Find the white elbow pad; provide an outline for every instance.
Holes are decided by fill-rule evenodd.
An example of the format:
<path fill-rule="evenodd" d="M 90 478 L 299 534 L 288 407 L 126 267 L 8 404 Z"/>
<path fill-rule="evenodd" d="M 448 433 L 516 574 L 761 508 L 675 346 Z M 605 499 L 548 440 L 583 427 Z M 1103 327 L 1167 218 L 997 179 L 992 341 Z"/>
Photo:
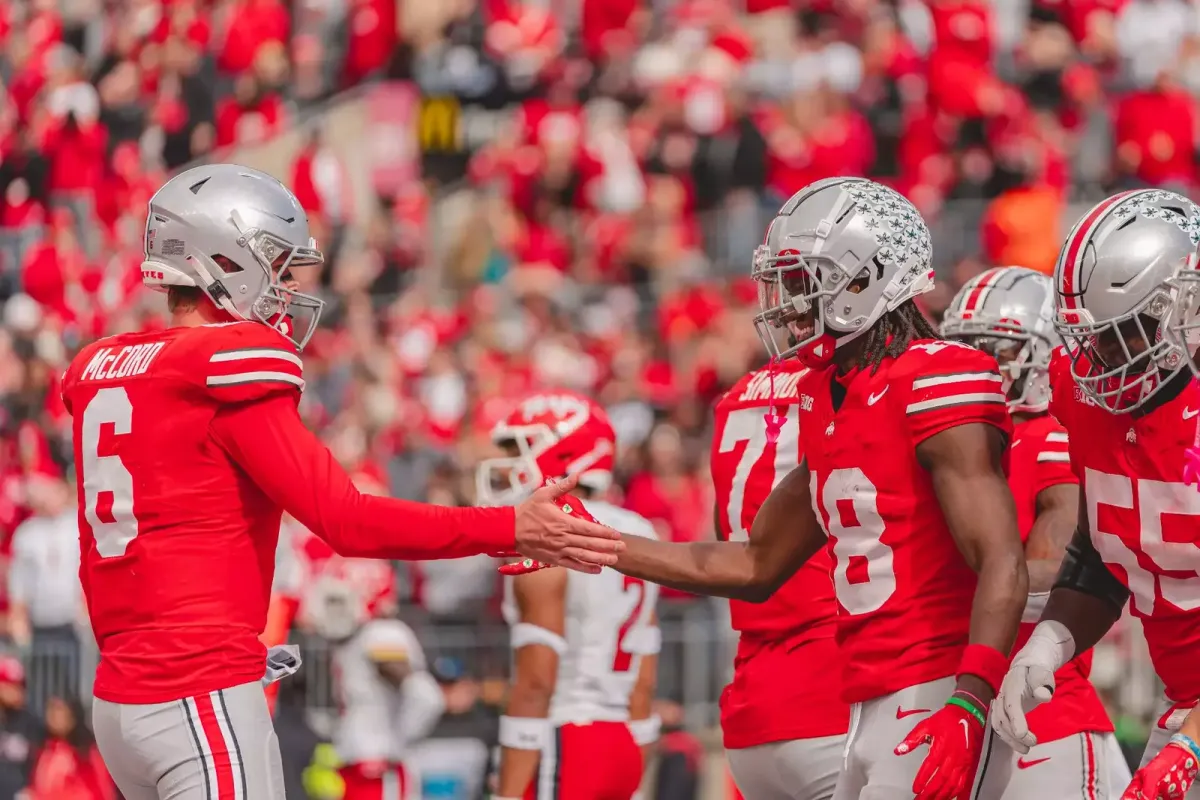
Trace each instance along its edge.
<path fill-rule="evenodd" d="M 1039 620 L 1049 598 L 1049 592 L 1043 592 L 1041 593 L 1030 593 L 1027 597 L 1027 601 L 1023 613 L 1021 622 L 1025 623 L 1037 623 Z"/>
<path fill-rule="evenodd" d="M 640 628 L 630 632 L 622 644 L 622 649 L 626 652 L 633 655 L 653 655 L 661 652 L 662 638 L 660 627 L 654 626 Z"/>
<path fill-rule="evenodd" d="M 660 738 L 662 722 L 660 715 L 655 714 L 645 719 L 628 721 L 628 727 L 635 743 L 641 746 L 652 744 Z"/>
<path fill-rule="evenodd" d="M 542 627 L 528 623 L 518 623 L 511 628 L 511 648 L 515 650 L 528 645 L 539 644 L 549 647 L 560 656 L 566 652 L 567 648 L 566 640 L 562 636 Z"/>
<path fill-rule="evenodd" d="M 542 750 L 549 744 L 552 727 L 550 721 L 545 718 L 535 718 L 513 717 L 505 715 L 500 718 L 498 740 L 500 745 L 511 749 L 524 750 Z"/>

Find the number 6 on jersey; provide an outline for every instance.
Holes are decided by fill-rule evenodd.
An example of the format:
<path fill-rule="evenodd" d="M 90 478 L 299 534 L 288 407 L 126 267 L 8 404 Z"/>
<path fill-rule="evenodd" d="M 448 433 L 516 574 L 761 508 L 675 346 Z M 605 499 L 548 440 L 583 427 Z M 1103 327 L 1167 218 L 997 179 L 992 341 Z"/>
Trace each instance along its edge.
<path fill-rule="evenodd" d="M 124 555 L 128 545 L 138 534 L 138 521 L 134 514 L 134 480 L 118 454 L 101 452 L 111 448 L 112 437 L 130 434 L 132 429 L 133 408 L 126 390 L 121 387 L 101 388 L 86 406 L 82 421 L 82 483 L 84 491 L 85 515 L 92 530 L 98 554 L 105 559 Z"/>

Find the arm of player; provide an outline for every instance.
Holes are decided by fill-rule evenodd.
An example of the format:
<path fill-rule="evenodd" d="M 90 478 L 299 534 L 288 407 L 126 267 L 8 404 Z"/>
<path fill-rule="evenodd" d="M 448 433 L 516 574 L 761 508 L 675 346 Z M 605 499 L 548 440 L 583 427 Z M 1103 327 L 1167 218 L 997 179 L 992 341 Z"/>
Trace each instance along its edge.
<path fill-rule="evenodd" d="M 1030 601 L 1027 605 L 1026 614 L 1028 621 L 1036 621 L 1042 608 L 1030 608 L 1037 605 L 1032 598 L 1039 595 L 1043 596 L 1042 607 L 1057 578 L 1066 549 L 1074 533 L 1077 516 L 1079 489 L 1077 482 L 1066 482 L 1042 488 L 1036 495 L 1035 520 L 1025 544 L 1025 553 L 1029 576 Z"/>
<path fill-rule="evenodd" d="M 1097 644 L 1119 619 L 1130 594 L 1129 590 L 1110 570 L 1092 543 L 1087 513 L 1086 490 L 1081 486 L 1078 493 L 1077 523 L 1074 532 L 1040 621 L 1058 621 L 1069 633 L 1074 643 L 1073 652 L 1083 652 Z"/>
<path fill-rule="evenodd" d="M 926 744 L 929 748 L 911 787 L 916 796 L 930 800 L 950 800 L 969 790 L 982 749 L 988 708 L 1003 677 L 1027 595 L 1028 577 L 1016 520 L 1016 510 L 1002 466 L 1006 445 L 1004 430 L 990 422 L 974 421 L 946 427 L 922 440 L 915 449 L 918 460 L 929 473 L 937 500 L 949 529 L 966 562 L 979 574 L 970 616 L 969 641 L 956 672 L 958 684 L 945 706 L 917 724 L 896 748 L 895 753 L 902 756 Z"/>
<path fill-rule="evenodd" d="M 498 798 L 521 798 L 535 779 L 541 752 L 549 742 L 553 732 L 548 716 L 557 678 L 559 658 L 565 650 L 565 608 L 568 573 L 562 570 L 544 570 L 513 578 L 513 593 L 520 621 L 512 630 L 512 645 L 514 649 L 513 678 L 505 714 L 501 719 L 500 732 L 501 755 L 496 794 Z"/>
<path fill-rule="evenodd" d="M 402 697 L 399 729 L 404 732 L 406 743 L 410 745 L 427 737 L 434 729 L 445 711 L 445 697 L 440 686 L 427 670 L 418 670 L 409 675 L 401 688 Z"/>
<path fill-rule="evenodd" d="M 1002 465 L 1006 446 L 1004 432 L 990 424 L 975 422 L 946 429 L 917 445 L 917 458 L 929 473 L 939 503 L 952 536 L 968 564 L 979 576 L 971 611 L 969 640 L 972 645 L 981 645 L 1006 656 L 1014 643 L 1028 589 L 1028 576 L 1016 518 L 1016 510 Z M 959 675 L 959 687 L 988 704 L 1003 673 L 1003 662 L 1001 666 L 999 676 L 983 676 L 967 671 Z"/>
<path fill-rule="evenodd" d="M 648 766 L 650 757 L 661 732 L 661 719 L 654 713 L 653 706 L 657 684 L 658 653 L 642 655 L 635 684 L 629 700 L 630 732 L 642 751 L 644 769 Z M 658 624 L 656 611 L 651 618 L 650 624 L 656 628 Z"/>
<path fill-rule="evenodd" d="M 553 498 L 574 486 L 569 482 L 542 490 L 516 510 L 512 508 L 449 508 L 360 493 L 329 451 L 301 422 L 293 397 L 280 393 L 255 401 L 224 406 L 211 422 L 211 432 L 217 442 L 269 498 L 344 556 L 409 560 L 456 558 L 516 549 L 539 560 L 594 571 L 616 560 L 612 554 L 621 549 L 615 531 L 561 513 L 553 504 Z"/>
<path fill-rule="evenodd" d="M 1025 753 L 1037 742 L 1026 721 L 1026 713 L 1038 704 L 1051 698 L 1055 687 L 1054 673 L 1076 654 L 1094 646 L 1119 618 L 1129 595 L 1128 589 L 1112 574 L 1091 542 L 1087 513 L 1086 493 L 1082 485 L 1079 489 L 1075 532 L 1066 549 L 1059 572 L 1039 621 L 1027 643 L 1015 657 L 1005 677 L 992 714 L 992 727 L 1017 752 Z"/>
<path fill-rule="evenodd" d="M 720 542 L 668 543 L 635 536 L 622 536 L 626 549 L 619 557 L 615 568 L 628 575 L 687 592 L 757 602 L 765 601 L 826 543 L 827 538 L 816 517 L 811 504 L 810 472 L 803 462 L 776 486 L 760 508 L 745 542 Z"/>

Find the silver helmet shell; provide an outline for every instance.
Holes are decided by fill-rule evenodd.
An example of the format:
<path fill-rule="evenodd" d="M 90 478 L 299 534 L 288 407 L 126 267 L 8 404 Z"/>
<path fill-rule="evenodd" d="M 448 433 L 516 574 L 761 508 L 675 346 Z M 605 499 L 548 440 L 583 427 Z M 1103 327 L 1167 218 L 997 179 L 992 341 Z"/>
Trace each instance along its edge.
<path fill-rule="evenodd" d="M 842 347 L 867 331 L 881 316 L 934 287 L 929 230 L 916 208 L 899 193 L 866 179 L 841 177 L 818 181 L 804 188 L 785 203 L 767 231 L 765 241 L 754 253 L 752 275 L 759 288 L 760 311 L 754 323 L 769 352 L 780 358 L 806 353 L 817 357 L 806 361 L 828 361 L 836 347 Z M 778 341 L 777 332 L 812 310 L 812 330 L 792 330 L 794 341 L 785 346 Z"/>
<path fill-rule="evenodd" d="M 975 277 L 962 287 L 945 312 L 940 332 L 946 338 L 960 340 L 998 356 L 1000 352 L 1019 345 L 1016 357 L 1001 365 L 1009 411 L 1021 413 L 1041 413 L 1048 409 L 1050 397 L 1049 368 L 1054 345 L 1054 288 L 1049 277 L 1032 269 L 1011 266 L 993 268 Z"/>
<path fill-rule="evenodd" d="M 1112 196 L 1093 207 L 1072 229 L 1061 250 L 1055 268 L 1056 311 L 1055 326 L 1072 361 L 1071 374 L 1081 391 L 1113 413 L 1128 413 L 1145 405 L 1175 373 L 1186 366 L 1185 349 L 1165 335 L 1175 293 L 1171 282 L 1192 257 L 1200 238 L 1200 208 L 1183 196 L 1163 190 L 1137 190 Z"/>
<path fill-rule="evenodd" d="M 211 164 L 190 169 L 170 179 L 150 199 L 145 232 L 144 255 L 141 271 L 144 285 L 163 292 L 172 285 L 199 287 L 213 303 L 236 319 L 256 321 L 277 329 L 302 349 L 315 329 L 324 304 L 320 299 L 287 288 L 289 269 L 323 264 L 324 258 L 310 235 L 307 216 L 292 192 L 267 173 L 232 164 Z"/>

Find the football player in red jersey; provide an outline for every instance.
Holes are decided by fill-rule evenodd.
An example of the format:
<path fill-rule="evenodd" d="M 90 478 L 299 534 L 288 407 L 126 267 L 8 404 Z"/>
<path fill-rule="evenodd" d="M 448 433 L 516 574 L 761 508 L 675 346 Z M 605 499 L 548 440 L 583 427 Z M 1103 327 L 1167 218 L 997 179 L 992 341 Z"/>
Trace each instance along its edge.
<path fill-rule="evenodd" d="M 1021 753 L 1039 742 L 1025 715 L 1055 692 L 1055 672 L 1075 654 L 1091 648 L 1117 620 L 1130 596 L 1132 613 L 1141 619 L 1153 664 L 1166 689 L 1140 768 L 1123 798 L 1200 798 L 1200 791 L 1189 789 L 1200 753 L 1195 738 L 1180 731 L 1181 722 L 1200 697 L 1200 672 L 1194 667 L 1200 644 L 1200 552 L 1195 522 L 1200 512 L 1200 495 L 1182 481 L 1200 407 L 1200 392 L 1187 366 L 1195 346 L 1174 335 L 1186 313 L 1174 306 L 1180 270 L 1194 270 L 1194 253 L 1200 237 L 1200 209 L 1184 197 L 1166 191 L 1144 190 L 1116 194 L 1095 206 L 1074 227 L 1060 251 L 1054 277 L 1057 300 L 1055 324 L 1067 347 L 1056 350 L 1051 366 L 1051 411 L 1070 434 L 1071 467 L 1081 482 L 1077 527 L 1051 595 L 1029 642 L 1016 654 L 995 707 L 992 726 Z"/>
<path fill-rule="evenodd" d="M 730 600 L 731 622 L 739 634 L 733 680 L 721 696 L 721 723 L 731 771 L 744 796 L 753 800 L 827 800 L 833 796 L 849 723 L 849 707 L 840 697 L 837 667 L 839 656 L 834 637 L 836 611 L 829 553 L 820 550 L 765 603 L 755 604 L 740 600 Z M 711 459 L 712 476 L 716 494 L 715 525 L 720 540 L 745 543 L 754 517 L 776 483 L 801 463 L 798 384 L 805 370 L 798 360 L 789 358 L 776 366 L 750 372 L 729 390 L 716 404 Z M 775 425 L 769 434 L 766 415 L 787 416 L 787 424 Z"/>
<path fill-rule="evenodd" d="M 599 575 L 581 575 L 546 569 L 505 579 L 504 617 L 511 627 L 513 682 L 505 715 L 500 719 L 499 742 L 501 749 L 495 800 L 526 798 L 542 800 L 628 800 L 637 792 L 643 773 L 643 749 L 657 741 L 661 721 L 651 713 L 661 635 L 655 617 L 658 587 L 608 570 Z M 594 401 L 570 390 L 537 391 L 519 400 L 491 432 L 493 443 L 507 451 L 507 456 L 482 460 L 476 470 L 476 501 L 490 505 L 510 505 L 522 500 L 549 478 L 578 474 L 579 495 L 587 499 L 595 520 L 636 536 L 655 537 L 653 525 L 641 516 L 598 499 L 611 485 L 617 437 L 604 409 Z"/>
<path fill-rule="evenodd" d="M 81 580 L 101 656 L 94 686 L 94 723 L 98 747 L 127 800 L 167 797 L 189 800 L 283 798 L 283 781 L 276 742 L 260 682 L 267 671 L 266 649 L 259 641 L 265 622 L 281 514 L 283 509 L 345 556 L 387 558 L 444 558 L 515 549 L 533 557 L 598 572 L 622 547 L 610 529 L 571 518 L 552 502 L 571 482 L 540 491 L 516 509 L 442 508 L 361 494 L 300 418 L 296 409 L 303 383 L 299 347 L 306 342 L 320 313 L 321 301 L 297 291 L 291 272 L 323 263 L 301 207 L 285 186 L 262 172 L 218 163 L 189 170 L 166 183 L 149 202 L 142 273 L 145 284 L 166 291 L 173 326 L 165 331 L 112 336 L 85 346 L 68 367 L 62 385 L 63 401 L 71 413 L 80 510 Z"/>
<path fill-rule="evenodd" d="M 1079 494 L 1078 480 L 1070 468 L 1067 433 L 1048 412 L 1050 398 L 1049 367 L 1053 344 L 1054 289 L 1052 281 L 1040 272 L 1020 267 L 1004 267 L 989 270 L 967 283 L 948 306 L 942 325 L 941 334 L 992 353 L 999 363 L 1014 427 L 1009 453 L 1009 483 L 1016 501 L 1018 525 L 1025 543 L 1030 592 L 1018 638 L 1018 647 L 1028 640 L 1054 582 L 1077 520 Z M 1111 722 L 1089 679 L 1093 653 L 1087 650 L 1062 666 L 1055 675 L 1056 689 L 1053 701 L 1031 713 L 1029 723 L 1039 743 L 1026 754 L 1004 753 L 1007 748 L 995 747 L 980 776 L 981 795 L 1008 800 L 1090 800 L 1109 796 L 1129 784 L 1130 774 L 1114 736 Z"/>
<path fill-rule="evenodd" d="M 753 521 L 747 541 L 673 544 L 630 538 L 616 568 L 631 575 L 700 594 L 763 602 L 827 543 L 832 545 L 844 698 L 853 705 L 844 762 L 834 799 L 951 800 L 969 790 L 984 746 L 987 710 L 1005 670 L 1027 595 L 1027 576 L 1013 501 L 1002 466 L 1011 426 L 995 358 L 967 346 L 942 341 L 911 300 L 933 286 L 928 229 L 913 205 L 894 191 L 860 178 L 834 178 L 807 186 L 784 204 L 753 259 L 762 312 L 755 318 L 765 342 L 780 358 L 795 355 L 813 369 L 799 383 L 799 423 L 804 462 L 776 486 Z M 782 350 L 775 338 L 785 328 L 797 344 Z"/>

